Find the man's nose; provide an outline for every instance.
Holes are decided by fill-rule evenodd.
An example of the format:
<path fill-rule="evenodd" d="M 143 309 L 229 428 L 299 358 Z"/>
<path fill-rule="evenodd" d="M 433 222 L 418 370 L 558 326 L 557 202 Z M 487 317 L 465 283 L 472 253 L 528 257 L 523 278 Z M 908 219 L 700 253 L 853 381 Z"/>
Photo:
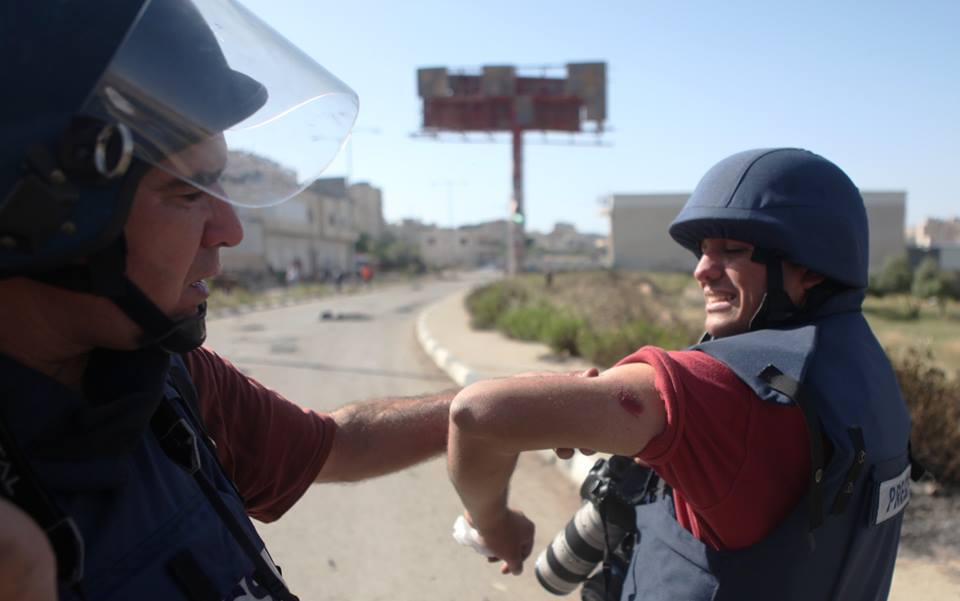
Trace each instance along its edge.
<path fill-rule="evenodd" d="M 694 270 L 693 275 L 698 282 L 704 282 L 716 279 L 720 276 L 722 269 L 721 264 L 715 257 L 708 253 L 703 253 L 700 258 Z"/>
<path fill-rule="evenodd" d="M 208 222 L 204 237 L 204 245 L 210 247 L 233 247 L 240 243 L 243 237 L 243 228 L 233 205 L 216 197 L 210 196 L 212 216 Z"/>

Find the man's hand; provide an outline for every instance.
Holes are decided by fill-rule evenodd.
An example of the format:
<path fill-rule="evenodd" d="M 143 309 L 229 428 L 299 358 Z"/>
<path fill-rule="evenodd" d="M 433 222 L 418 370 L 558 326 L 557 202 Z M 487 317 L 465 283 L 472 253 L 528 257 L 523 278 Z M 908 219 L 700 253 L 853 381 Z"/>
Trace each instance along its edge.
<path fill-rule="evenodd" d="M 521 574 L 523 570 L 523 562 L 532 552 L 535 528 L 533 522 L 526 518 L 522 512 L 507 509 L 501 516 L 489 523 L 475 525 L 480 535 L 480 543 L 495 555 L 487 559 L 491 561 L 503 561 L 500 570 L 502 574 Z M 472 524 L 469 514 L 465 514 L 466 520 Z"/>

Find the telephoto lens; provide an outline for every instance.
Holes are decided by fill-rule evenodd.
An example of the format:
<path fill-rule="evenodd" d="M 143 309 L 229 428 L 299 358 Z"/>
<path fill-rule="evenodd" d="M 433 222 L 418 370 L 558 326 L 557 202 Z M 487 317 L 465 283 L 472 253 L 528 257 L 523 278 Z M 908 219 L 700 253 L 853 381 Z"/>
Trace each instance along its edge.
<path fill-rule="evenodd" d="M 634 506 L 649 496 L 658 479 L 649 467 L 638 465 L 631 458 L 614 455 L 606 459 L 599 459 L 583 481 L 580 491 L 581 498 L 586 501 L 538 558 L 535 565 L 535 574 L 542 587 L 553 594 L 568 595 L 590 576 L 608 550 L 616 560 L 618 553 L 627 553 L 623 559 L 629 560 L 629 549 L 621 549 L 621 542 L 630 546 L 627 536 L 636 530 Z M 597 596 L 592 591 L 584 591 L 583 599 Z"/>
<path fill-rule="evenodd" d="M 566 595 L 576 589 L 591 573 L 604 556 L 604 549 L 607 545 L 607 537 L 612 548 L 618 546 L 626 534 L 624 529 L 608 523 L 605 531 L 603 521 L 593 502 L 586 502 L 539 556 L 535 566 L 535 574 L 542 587 L 555 595 Z"/>

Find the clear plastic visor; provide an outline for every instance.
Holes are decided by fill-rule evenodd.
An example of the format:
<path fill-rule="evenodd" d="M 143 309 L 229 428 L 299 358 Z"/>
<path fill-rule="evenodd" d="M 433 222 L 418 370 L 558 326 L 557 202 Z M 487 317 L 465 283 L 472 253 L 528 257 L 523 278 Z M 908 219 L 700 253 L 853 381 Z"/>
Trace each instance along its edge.
<path fill-rule="evenodd" d="M 146 5 L 80 113 L 129 127 L 135 139 L 134 155 L 199 189 L 231 203 L 244 206 L 267 206 L 283 202 L 303 190 L 323 172 L 344 145 L 358 113 L 358 97 L 351 89 L 242 6 L 229 0 L 154 0 Z"/>

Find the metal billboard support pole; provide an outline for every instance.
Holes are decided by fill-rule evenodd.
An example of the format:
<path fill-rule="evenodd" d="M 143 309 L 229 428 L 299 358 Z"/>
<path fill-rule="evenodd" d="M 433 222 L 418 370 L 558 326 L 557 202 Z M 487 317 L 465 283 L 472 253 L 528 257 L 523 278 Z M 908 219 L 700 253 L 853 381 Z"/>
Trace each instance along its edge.
<path fill-rule="evenodd" d="M 513 275 L 523 272 L 525 248 L 525 215 L 523 201 L 523 131 L 519 126 L 515 126 L 512 131 L 512 138 L 513 166 L 511 213 L 508 220 L 507 260 L 507 275 Z"/>

